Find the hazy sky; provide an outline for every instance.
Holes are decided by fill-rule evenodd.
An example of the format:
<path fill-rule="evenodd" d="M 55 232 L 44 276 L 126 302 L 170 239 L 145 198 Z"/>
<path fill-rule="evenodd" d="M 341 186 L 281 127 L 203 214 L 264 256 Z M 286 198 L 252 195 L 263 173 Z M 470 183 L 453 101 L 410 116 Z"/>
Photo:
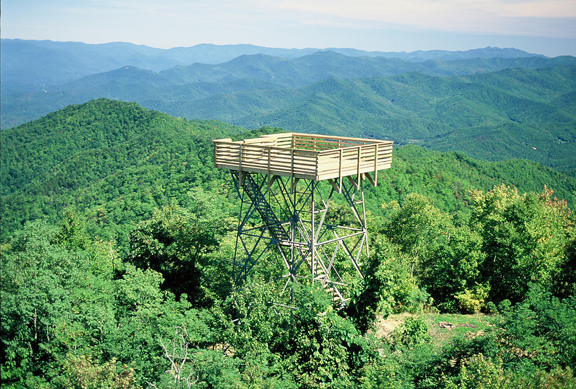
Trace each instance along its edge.
<path fill-rule="evenodd" d="M 465 50 L 489 46 L 500 47 L 512 47 L 549 56 L 576 55 L 576 0 L 233 0 L 1 0 L 2 38 L 8 38 L 103 43 L 121 41 L 161 48 L 196 45 L 201 43 L 228 44 L 246 43 L 262 46 L 288 48 L 353 48 L 372 51 Z"/>

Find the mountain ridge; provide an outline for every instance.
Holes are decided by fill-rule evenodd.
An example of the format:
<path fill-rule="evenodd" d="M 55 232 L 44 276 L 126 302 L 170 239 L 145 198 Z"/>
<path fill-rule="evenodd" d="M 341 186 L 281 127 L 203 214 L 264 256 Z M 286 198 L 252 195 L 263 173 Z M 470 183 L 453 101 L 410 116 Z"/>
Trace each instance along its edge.
<path fill-rule="evenodd" d="M 26 220 L 41 218 L 56 220 L 58 213 L 67 207 L 73 207 L 88 218 L 90 234 L 116 238 L 124 245 L 134 217 L 150 217 L 155 208 L 185 199 L 189 191 L 198 188 L 227 198 L 235 194 L 226 171 L 214 168 L 212 139 L 224 137 L 245 138 L 278 131 L 272 128 L 262 128 L 254 132 L 219 121 L 190 121 L 143 108 L 137 104 L 98 98 L 85 104 L 71 106 L 24 125 L 1 132 L 2 154 L 2 236 L 6 237 Z M 573 203 L 573 193 L 576 189 L 576 179 L 535 162 L 518 160 L 491 162 L 476 160 L 459 152 L 444 153 L 410 145 L 395 149 L 392 169 L 382 172 L 379 187 L 367 189 L 371 212 L 380 213 L 379 204 L 395 200 L 400 201 L 413 192 L 432 196 L 443 210 L 455 210 L 464 208 L 471 189 L 490 190 L 496 184 L 516 185 L 520 191 L 541 191 L 545 185 L 557 191 L 558 197 Z M 442 180 L 429 179 L 439 175 L 443 176 Z"/>
<path fill-rule="evenodd" d="M 55 50 L 61 57 L 65 52 L 70 58 L 60 63 L 66 69 L 72 64 L 79 63 L 75 67 L 77 74 L 64 69 L 63 75 L 67 74 L 68 81 L 74 79 L 78 73 L 85 75 L 110 70 L 129 65 L 142 67 L 145 69 L 158 71 L 179 65 L 189 65 L 193 63 L 203 63 L 214 64 L 227 62 L 243 54 L 264 54 L 287 58 L 295 58 L 321 51 L 334 51 L 349 56 L 392 57 L 415 61 L 434 59 L 448 59 L 505 57 L 512 58 L 538 55 L 511 48 L 499 48 L 489 47 L 464 51 L 451 51 L 439 50 L 407 52 L 390 52 L 370 51 L 342 48 L 316 48 L 294 49 L 271 48 L 246 44 L 228 45 L 201 44 L 189 47 L 176 47 L 168 49 L 162 49 L 122 42 L 113 42 L 101 44 L 88 44 L 80 42 L 68 42 L 9 39 L 1 38 L 3 72 L 10 72 L 30 66 L 30 56 L 25 50 L 33 51 L 34 59 L 43 62 L 44 66 L 56 57 L 49 52 Z M 40 78 L 34 81 L 42 84 L 54 82 L 54 76 L 44 79 Z M 49 69 L 45 74 L 58 69 Z M 10 82 L 10 77 L 4 79 Z M 37 67 L 41 71 L 43 67 Z"/>
<path fill-rule="evenodd" d="M 217 65 L 197 64 L 186 66 L 179 66 L 159 72 L 127 66 L 102 73 L 90 75 L 62 86 L 43 89 L 37 92 L 12 92 L 2 84 L 3 89 L 1 126 L 5 129 L 40 117 L 50 112 L 72 104 L 78 104 L 100 97 L 125 99 L 143 104 L 147 99 L 135 93 L 141 91 L 142 95 L 150 95 L 166 96 L 160 99 L 169 102 L 176 102 L 189 99 L 185 96 L 171 95 L 160 89 L 180 85 L 202 83 L 226 83 L 243 79 L 253 79 L 277 85 L 269 89 L 288 88 L 297 88 L 317 82 L 327 77 L 346 78 L 359 78 L 375 76 L 392 76 L 403 72 L 418 71 L 425 74 L 446 76 L 497 71 L 509 67 L 520 67 L 533 68 L 571 64 L 576 65 L 576 58 L 572 57 L 545 58 L 541 57 L 529 57 L 510 59 L 493 58 L 489 59 L 446 61 L 407 62 L 399 59 L 356 57 L 347 57 L 341 54 L 330 52 L 320 52 L 294 59 L 289 59 L 262 55 L 238 57 L 226 63 Z"/>
<path fill-rule="evenodd" d="M 576 124 L 574 93 L 576 86 L 576 67 L 557 67 L 531 70 L 514 69 L 488 74 L 444 78 L 427 76 L 420 73 L 405 73 L 397 76 L 344 80 L 330 78 L 294 91 L 246 92 L 208 97 L 175 105 L 159 101 L 144 101 L 143 106 L 161 110 L 175 116 L 206 118 L 211 113 L 213 118 L 249 128 L 264 126 L 281 127 L 289 131 L 361 136 L 366 137 L 386 137 L 402 144 L 414 143 L 444 150 L 458 150 L 457 145 L 461 138 L 453 145 L 442 143 L 438 139 L 457 132 L 466 138 L 460 141 L 470 144 L 474 133 L 485 131 L 495 134 L 499 131 L 512 132 L 502 137 L 513 142 L 506 145 L 506 154 L 490 153 L 470 154 L 477 157 L 498 160 L 509 158 L 527 158 L 560 168 L 569 169 L 576 168 L 572 152 L 576 154 L 576 135 L 573 130 Z M 497 136 L 493 134 L 489 149 L 500 146 Z M 479 146 L 477 151 L 486 151 L 484 147 Z"/>
<path fill-rule="evenodd" d="M 513 158 L 527 158 L 561 169 L 576 169 L 576 163 L 570 153 L 575 154 L 576 102 L 576 58 L 534 59 L 505 60 L 532 66 L 546 61 L 554 66 L 534 68 L 506 67 L 496 72 L 440 77 L 413 71 L 385 77 L 344 78 L 366 75 L 378 60 L 346 57 L 336 53 L 317 53 L 294 60 L 260 55 L 240 57 L 225 65 L 201 65 L 214 78 L 204 81 L 180 84 L 183 73 L 172 77 L 169 72 L 157 73 L 132 67 L 126 67 L 110 72 L 92 76 L 68 85 L 69 90 L 27 95 L 10 100 L 3 96 L 3 119 L 38 116 L 65 106 L 103 97 L 126 101 L 134 101 L 145 107 L 188 119 L 215 119 L 252 129 L 264 126 L 280 127 L 289 131 L 377 137 L 386 137 L 401 144 L 414 143 L 445 151 L 462 149 L 473 156 L 490 160 Z M 337 72 L 347 68 L 344 63 L 370 63 L 366 68 L 352 66 L 352 73 Z M 303 66 L 324 70 L 320 75 L 310 71 L 302 71 Z M 284 83 L 283 78 L 303 87 L 292 88 Z M 503 59 L 481 61 L 502 64 Z M 332 66 L 322 66 L 331 61 L 337 62 Z M 303 74 L 299 82 L 294 74 Z"/>

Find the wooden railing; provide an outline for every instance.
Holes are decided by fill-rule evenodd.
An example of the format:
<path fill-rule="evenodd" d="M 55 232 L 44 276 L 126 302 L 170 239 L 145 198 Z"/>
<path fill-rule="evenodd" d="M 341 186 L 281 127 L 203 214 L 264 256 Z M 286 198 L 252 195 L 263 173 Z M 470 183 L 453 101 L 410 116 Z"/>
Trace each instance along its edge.
<path fill-rule="evenodd" d="M 366 174 L 375 185 L 377 181 L 377 171 L 390 168 L 392 159 L 392 141 L 293 133 L 265 135 L 258 138 L 236 141 L 229 139 L 222 139 L 214 140 L 215 150 L 214 158 L 216 167 L 244 172 L 262 173 L 270 175 L 277 175 L 321 181 L 355 175 L 360 176 Z M 374 180 L 370 177 L 369 173 L 374 173 Z"/>

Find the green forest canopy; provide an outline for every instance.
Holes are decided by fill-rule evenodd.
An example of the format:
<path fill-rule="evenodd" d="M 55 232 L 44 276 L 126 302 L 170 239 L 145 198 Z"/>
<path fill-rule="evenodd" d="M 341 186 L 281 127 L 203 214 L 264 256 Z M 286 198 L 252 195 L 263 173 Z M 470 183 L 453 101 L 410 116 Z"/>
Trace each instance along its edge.
<path fill-rule="evenodd" d="M 316 283 L 293 284 L 290 302 L 264 277 L 272 267 L 284 266 L 272 256 L 263 263 L 265 272 L 252 274 L 247 282 L 256 286 L 230 298 L 230 280 L 238 202 L 227 173 L 213 168 L 212 138 L 250 136 L 244 130 L 214 121 L 188 121 L 141 108 L 136 104 L 101 99 L 53 113 L 37 121 L 2 132 L 2 294 L 0 338 L 2 387 L 191 387 L 326 387 L 459 388 L 576 386 L 576 220 L 572 211 L 575 179 L 533 162 L 519 160 L 494 163 L 475 160 L 460 153 L 441 153 L 413 146 L 395 149 L 393 168 L 381 173 L 378 187 L 366 190 L 371 213 L 370 236 L 371 256 L 363 267 L 365 279 L 349 284 L 350 301 L 344 309 L 332 306 L 329 296 Z M 483 331 L 445 339 L 430 327 L 431 316 L 485 312 Z M 402 312 L 409 316 L 389 337 L 375 337 L 375 319 Z M 294 307 L 279 310 L 270 302 Z M 278 130 L 263 128 L 252 135 Z"/>
<path fill-rule="evenodd" d="M 143 109 L 136 104 L 100 99 L 78 106 L 70 106 L 36 121 L 2 132 L 2 234 L 3 240 L 27 220 L 45 217 L 56 222 L 59 212 L 70 206 L 88 218 L 87 226 L 91 234 L 116 239 L 126 248 L 128 231 L 132 228 L 134 218 L 139 220 L 150 217 L 154 209 L 175 202 L 182 204 L 190 190 L 199 187 L 211 192 L 232 209 L 238 207 L 233 188 L 225 171 L 214 169 L 212 139 L 234 136 L 246 130 L 216 121 L 190 121 Z M 382 172 L 378 188 L 367 187 L 370 211 L 377 215 L 382 213 L 380 204 L 402 199 L 414 192 L 430 196 L 439 208 L 451 212 L 465 207 L 470 201 L 470 190 L 479 189 L 486 191 L 502 183 L 517 187 L 521 192 L 532 191 L 541 192 L 545 186 L 554 190 L 557 199 L 566 199 L 571 207 L 576 189 L 576 179 L 533 162 L 517 160 L 492 163 L 473 159 L 461 153 L 441 153 L 413 146 L 395 148 L 393 168 Z"/>

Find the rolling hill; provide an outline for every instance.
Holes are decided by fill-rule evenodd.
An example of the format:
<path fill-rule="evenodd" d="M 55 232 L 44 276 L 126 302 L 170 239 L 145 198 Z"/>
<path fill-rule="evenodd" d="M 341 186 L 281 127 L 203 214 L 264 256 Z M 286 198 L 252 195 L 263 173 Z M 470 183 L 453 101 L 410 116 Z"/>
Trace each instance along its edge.
<path fill-rule="evenodd" d="M 172 117 L 160 112 L 147 110 L 135 104 L 99 99 L 84 104 L 71 106 L 24 125 L 1 132 L 2 151 L 2 240 L 28 220 L 46 218 L 55 222 L 65 207 L 72 207 L 85 217 L 90 235 L 116 239 L 122 247 L 127 247 L 128 232 L 134 227 L 133 221 L 149 218 L 155 208 L 174 202 L 185 205 L 194 191 L 206 191 L 217 201 L 232 210 L 236 209 L 235 193 L 227 173 L 213 167 L 212 138 L 249 136 L 244 129 L 215 121 L 191 121 Z M 490 190 L 496 184 L 504 183 L 517 186 L 520 191 L 541 191 L 545 185 L 555 190 L 558 197 L 567 199 L 573 205 L 573 193 L 576 189 L 576 179 L 533 162 L 515 160 L 493 163 L 475 160 L 460 153 L 442 153 L 414 146 L 395 149 L 393 168 L 381 173 L 380 186 L 366 190 L 370 210 L 377 215 L 381 212 L 380 204 L 393 200 L 402 200 L 410 193 L 416 192 L 430 196 L 441 209 L 451 211 L 465 209 L 470 189 Z M 263 128 L 260 132 L 274 130 Z"/>
<path fill-rule="evenodd" d="M 28 54 L 41 57 L 51 50 L 60 50 L 61 57 L 55 54 L 46 62 L 48 68 L 62 60 L 69 63 L 69 69 L 77 69 L 72 54 L 86 53 L 86 60 L 109 53 L 113 58 L 101 66 L 133 61 L 143 55 L 153 58 L 172 58 L 165 64 L 182 63 L 191 55 L 242 54 L 227 62 L 215 64 L 201 63 L 173 66 L 157 71 L 134 66 L 123 66 L 110 71 L 91 74 L 64 85 L 43 86 L 41 91 L 10 92 L 10 83 L 2 85 L 2 128 L 6 129 L 69 106 L 100 98 L 137 102 L 141 106 L 188 119 L 213 119 L 252 129 L 264 126 L 277 127 L 290 131 L 341 134 L 392 139 L 398 144 L 415 144 L 443 151 L 462 151 L 473 157 L 494 161 L 517 158 L 533 160 L 566 171 L 576 168 L 575 154 L 576 102 L 576 58 L 532 56 L 512 49 L 487 48 L 466 52 L 419 52 L 409 56 L 348 50 L 328 51 L 285 51 L 246 46 L 217 47 L 207 46 L 166 51 L 118 43 L 107 45 L 62 44 L 54 42 L 7 41 L 7 52 L 22 51 L 21 58 Z M 9 80 L 18 62 L 9 54 L 2 59 L 8 66 L 2 77 Z"/>
<path fill-rule="evenodd" d="M 232 82 L 237 88 L 231 93 L 298 88 L 322 81 L 328 78 L 347 79 L 397 75 L 406 72 L 415 72 L 435 76 L 447 76 L 491 72 L 513 67 L 518 67 L 530 69 L 549 66 L 576 65 L 576 59 L 572 57 L 547 58 L 543 57 L 483 58 L 415 62 L 383 57 L 352 57 L 328 51 L 322 51 L 297 58 L 275 57 L 261 54 L 243 55 L 225 63 L 212 65 L 197 63 L 187 66 L 178 66 L 157 72 L 133 66 L 124 66 L 106 72 L 92 74 L 63 85 L 45 85 L 37 83 L 36 89 L 14 87 L 10 80 L 10 70 L 4 71 L 2 89 L 2 112 L 1 125 L 4 129 L 35 119 L 71 104 L 78 104 L 100 97 L 136 102 L 154 108 L 146 103 L 150 99 L 171 106 L 180 105 L 219 94 Z M 192 112 L 183 116 L 195 119 Z M 35 75 L 35 71 L 29 70 L 29 75 Z M 208 118 L 217 118 L 217 115 L 208 115 Z M 199 90 L 204 95 L 199 95 L 195 90 Z M 25 71 L 25 67 L 17 71 Z"/>
<path fill-rule="evenodd" d="M 414 143 L 439 150 L 450 151 L 461 150 L 474 157 L 495 161 L 513 158 L 531 159 L 556 168 L 576 169 L 576 103 L 574 96 L 576 85 L 576 67 L 571 66 L 533 69 L 507 69 L 494 73 L 447 77 L 434 77 L 416 73 L 408 73 L 395 76 L 345 80 L 331 78 L 296 90 L 292 93 L 257 91 L 211 96 L 201 100 L 172 104 L 156 100 L 143 102 L 143 106 L 160 110 L 175 116 L 219 119 L 248 128 L 264 126 L 280 127 L 290 131 L 301 132 L 340 134 L 391 139 L 400 144 Z"/>

